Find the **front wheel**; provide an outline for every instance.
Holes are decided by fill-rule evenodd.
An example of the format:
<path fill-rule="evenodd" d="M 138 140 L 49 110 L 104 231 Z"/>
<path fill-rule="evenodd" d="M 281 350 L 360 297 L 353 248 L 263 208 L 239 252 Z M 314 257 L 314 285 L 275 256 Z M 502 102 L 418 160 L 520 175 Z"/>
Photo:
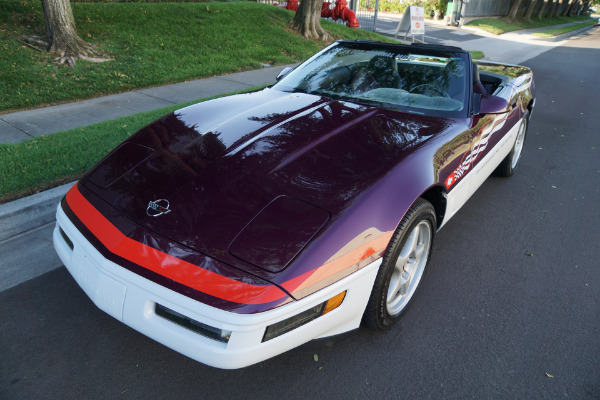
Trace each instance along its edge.
<path fill-rule="evenodd" d="M 410 208 L 396 230 L 388 246 L 376 278 L 368 304 L 362 321 L 368 326 L 375 329 L 385 329 L 391 327 L 402 315 L 408 307 L 418 288 L 430 256 L 436 227 L 436 215 L 433 206 L 427 201 L 419 198 Z"/>
<path fill-rule="evenodd" d="M 522 118 L 516 140 L 511 151 L 501 163 L 494 172 L 495 175 L 505 177 L 511 176 L 514 172 L 520 159 L 528 126 L 529 110 L 526 110 Z"/>

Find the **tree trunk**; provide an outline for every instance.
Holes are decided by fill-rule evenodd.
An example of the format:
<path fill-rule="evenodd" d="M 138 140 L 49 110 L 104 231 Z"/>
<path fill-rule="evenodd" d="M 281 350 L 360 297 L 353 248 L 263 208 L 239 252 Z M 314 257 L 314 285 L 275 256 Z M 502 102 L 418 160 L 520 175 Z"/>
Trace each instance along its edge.
<path fill-rule="evenodd" d="M 554 17 L 557 6 L 557 4 L 559 0 L 550 0 L 548 12 L 547 17 L 549 19 L 553 19 Z"/>
<path fill-rule="evenodd" d="M 590 4 L 590 0 L 584 0 L 583 3 L 583 7 L 581 13 L 582 14 L 586 14 L 588 12 Z"/>
<path fill-rule="evenodd" d="M 578 15 L 578 11 L 580 7 L 580 5 L 579 0 L 574 0 L 571 5 L 568 12 L 567 16 L 572 17 L 570 16 L 577 15 Z"/>
<path fill-rule="evenodd" d="M 543 1 L 536 15 L 537 20 L 538 19 L 542 19 L 545 10 L 546 10 L 548 3 L 547 1 Z"/>
<path fill-rule="evenodd" d="M 531 16 L 536 5 L 538 1 L 539 0 L 531 0 L 531 1 L 526 11 L 525 15 L 525 19 L 530 20 L 531 20 Z"/>
<path fill-rule="evenodd" d="M 579 0 L 576 0 L 571 8 L 570 13 L 569 15 L 571 16 L 575 15 L 579 15 L 579 12 L 581 8 L 581 5 Z"/>
<path fill-rule="evenodd" d="M 302 0 L 292 22 L 292 27 L 299 32 L 303 36 L 308 39 L 316 38 L 322 40 L 328 40 L 330 37 L 328 33 L 321 27 L 321 13 L 323 2 L 323 0 Z"/>
<path fill-rule="evenodd" d="M 566 0 L 563 3 L 563 8 L 560 14 L 560 16 L 565 17 L 567 16 L 571 7 L 571 5 L 572 1 Z"/>
<path fill-rule="evenodd" d="M 561 6 L 561 2 L 560 0 L 556 0 L 553 10 L 552 18 L 557 18 L 560 14 Z"/>
<path fill-rule="evenodd" d="M 46 42 L 42 41 L 36 38 L 26 37 L 25 40 L 30 43 L 43 44 L 50 53 L 56 54 L 58 63 L 62 64 L 66 64 L 72 67 L 77 59 L 82 59 L 94 62 L 108 61 L 111 58 L 106 58 L 104 54 L 95 49 L 93 45 L 87 43 L 79 37 L 76 31 L 75 24 L 71 7 L 69 0 L 42 0 L 42 4 L 44 15 L 46 30 Z"/>
<path fill-rule="evenodd" d="M 523 0 L 516 0 L 511 7 L 508 13 L 507 17 L 510 19 L 516 19 L 517 15 Z"/>
<path fill-rule="evenodd" d="M 557 16 L 566 16 L 566 14 L 568 10 L 570 5 L 570 1 L 568 0 L 563 0 L 562 5 L 561 3 L 561 8 L 559 12 L 557 12 Z"/>

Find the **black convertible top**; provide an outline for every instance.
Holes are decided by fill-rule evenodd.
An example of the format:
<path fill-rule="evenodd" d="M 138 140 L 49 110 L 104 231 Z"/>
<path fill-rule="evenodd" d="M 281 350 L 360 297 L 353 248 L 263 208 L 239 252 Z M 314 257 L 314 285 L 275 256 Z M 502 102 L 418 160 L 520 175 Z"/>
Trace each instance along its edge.
<path fill-rule="evenodd" d="M 400 48 L 420 49 L 424 50 L 457 53 L 463 53 L 468 54 L 468 52 L 459 47 L 431 44 L 413 43 L 409 45 L 398 43 L 387 43 L 375 41 L 361 40 L 356 40 L 352 41 L 348 40 L 340 40 L 335 43 L 339 43 L 351 45 L 359 45 L 362 47 L 376 47 L 380 48 L 384 47 L 397 49 Z"/>

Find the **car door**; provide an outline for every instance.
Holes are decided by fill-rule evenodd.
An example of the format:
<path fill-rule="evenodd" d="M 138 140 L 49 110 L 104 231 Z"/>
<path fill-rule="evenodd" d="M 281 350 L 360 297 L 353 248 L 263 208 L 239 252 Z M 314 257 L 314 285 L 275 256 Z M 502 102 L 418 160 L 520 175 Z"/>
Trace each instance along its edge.
<path fill-rule="evenodd" d="M 437 152 L 435 162 L 440 168 L 441 174 L 439 179 L 443 181 L 446 191 L 446 216 L 444 223 L 452 217 L 469 198 L 469 191 L 471 175 L 471 163 L 472 145 L 479 125 L 472 117 L 466 121 L 465 128 L 449 141 Z"/>
<path fill-rule="evenodd" d="M 497 93 L 497 96 L 509 99 L 509 109 L 505 112 L 494 114 L 480 114 L 476 116 L 479 120 L 474 132 L 469 159 L 472 171 L 469 183 L 468 198 L 478 189 L 509 153 L 515 140 L 520 124 L 520 117 L 521 115 L 519 102 L 512 85 L 508 84 Z"/>

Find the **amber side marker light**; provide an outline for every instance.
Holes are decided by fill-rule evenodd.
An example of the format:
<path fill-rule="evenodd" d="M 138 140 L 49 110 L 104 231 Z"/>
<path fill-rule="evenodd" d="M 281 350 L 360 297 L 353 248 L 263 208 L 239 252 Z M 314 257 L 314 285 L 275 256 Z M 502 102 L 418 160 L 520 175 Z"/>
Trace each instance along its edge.
<path fill-rule="evenodd" d="M 342 303 L 346 295 L 346 291 L 344 291 L 324 302 L 289 318 L 271 325 L 266 328 L 262 342 L 265 342 L 291 331 L 339 307 Z"/>
<path fill-rule="evenodd" d="M 328 300 L 325 305 L 322 315 L 324 315 L 333 310 L 341 305 L 344 299 L 345 299 L 346 291 L 344 291 L 333 297 Z"/>

